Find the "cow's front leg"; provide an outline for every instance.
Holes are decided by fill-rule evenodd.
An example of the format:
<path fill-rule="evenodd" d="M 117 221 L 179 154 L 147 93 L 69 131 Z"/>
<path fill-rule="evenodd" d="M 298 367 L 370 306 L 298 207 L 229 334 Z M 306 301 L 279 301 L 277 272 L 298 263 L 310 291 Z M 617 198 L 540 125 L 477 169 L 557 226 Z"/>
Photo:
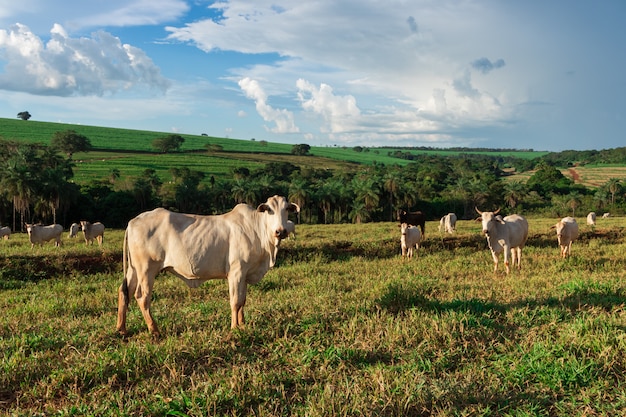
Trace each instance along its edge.
<path fill-rule="evenodd" d="M 494 274 L 498 273 L 497 272 L 499 260 L 498 258 L 498 254 L 494 251 L 492 250 L 491 252 L 494 264 Z"/>
<path fill-rule="evenodd" d="M 511 253 L 511 249 L 507 246 L 505 246 L 504 249 L 504 262 L 507 276 L 510 272 L 510 265 Z"/>
<path fill-rule="evenodd" d="M 231 329 L 232 329 L 245 325 L 244 316 L 244 308 L 246 300 L 247 286 L 245 278 L 240 274 L 232 274 L 232 270 L 228 277 L 229 289 L 229 293 L 231 312 Z"/>

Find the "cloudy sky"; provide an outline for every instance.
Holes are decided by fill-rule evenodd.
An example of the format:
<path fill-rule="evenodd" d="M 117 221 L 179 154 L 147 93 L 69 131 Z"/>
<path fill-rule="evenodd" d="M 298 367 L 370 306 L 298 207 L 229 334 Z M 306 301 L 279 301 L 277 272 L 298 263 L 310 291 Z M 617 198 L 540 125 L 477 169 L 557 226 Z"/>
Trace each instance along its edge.
<path fill-rule="evenodd" d="M 218 136 L 320 146 L 399 146 L 532 148 L 536 150 L 603 149 L 626 146 L 626 47 L 626 0 L 537 0 L 308 0 L 109 0 L 105 2 L 78 0 L 0 0 L 0 117 L 14 118 L 21 111 L 30 111 L 33 120 Z"/>

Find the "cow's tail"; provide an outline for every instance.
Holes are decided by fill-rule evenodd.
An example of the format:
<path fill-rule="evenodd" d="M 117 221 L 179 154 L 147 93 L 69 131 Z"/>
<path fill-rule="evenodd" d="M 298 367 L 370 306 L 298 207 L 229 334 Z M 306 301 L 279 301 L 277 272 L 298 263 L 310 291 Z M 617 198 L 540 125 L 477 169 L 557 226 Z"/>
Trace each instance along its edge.
<path fill-rule="evenodd" d="M 124 298 L 124 302 L 127 307 L 129 303 L 129 293 L 127 279 L 127 271 L 130 263 L 130 259 L 128 255 L 127 242 L 128 241 L 127 237 L 128 231 L 126 230 L 124 235 L 123 248 L 123 280 L 121 285 L 120 290 Z"/>

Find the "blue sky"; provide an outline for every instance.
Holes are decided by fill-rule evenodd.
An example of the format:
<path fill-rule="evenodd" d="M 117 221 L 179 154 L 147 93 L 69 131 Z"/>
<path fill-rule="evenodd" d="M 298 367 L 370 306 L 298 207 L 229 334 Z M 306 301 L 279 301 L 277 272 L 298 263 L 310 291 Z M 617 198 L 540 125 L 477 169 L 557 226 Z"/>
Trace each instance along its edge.
<path fill-rule="evenodd" d="M 35 120 L 216 136 L 318 146 L 371 146 L 494 147 L 556 151 L 598 149 L 626 146 L 625 68 L 626 1 L 536 0 L 384 0 L 318 0 L 309 2 L 281 0 L 110 0 L 103 2 L 76 0 L 0 0 L 0 117 L 10 118 L 27 109 Z"/>

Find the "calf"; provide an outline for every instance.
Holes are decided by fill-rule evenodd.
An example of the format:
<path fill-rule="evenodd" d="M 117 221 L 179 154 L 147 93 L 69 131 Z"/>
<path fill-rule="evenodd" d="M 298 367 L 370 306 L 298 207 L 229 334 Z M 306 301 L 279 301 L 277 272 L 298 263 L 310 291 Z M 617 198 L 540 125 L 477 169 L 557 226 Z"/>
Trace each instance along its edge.
<path fill-rule="evenodd" d="M 589 212 L 586 219 L 587 225 L 591 225 L 592 226 L 596 225 L 596 213 L 594 212 Z"/>
<path fill-rule="evenodd" d="M 552 226 L 551 229 L 556 229 L 558 243 L 560 247 L 560 253 L 562 258 L 566 258 L 571 255 L 571 247 L 573 242 L 578 236 L 578 225 L 576 221 L 573 217 L 565 217 L 559 221 L 556 225 Z"/>
<path fill-rule="evenodd" d="M 402 255 L 403 257 L 407 256 L 410 260 L 413 255 L 413 249 L 418 250 L 421 240 L 422 236 L 419 228 L 412 225 L 408 225 L 407 223 L 403 223 L 399 226 L 401 229 L 401 245 Z"/>

